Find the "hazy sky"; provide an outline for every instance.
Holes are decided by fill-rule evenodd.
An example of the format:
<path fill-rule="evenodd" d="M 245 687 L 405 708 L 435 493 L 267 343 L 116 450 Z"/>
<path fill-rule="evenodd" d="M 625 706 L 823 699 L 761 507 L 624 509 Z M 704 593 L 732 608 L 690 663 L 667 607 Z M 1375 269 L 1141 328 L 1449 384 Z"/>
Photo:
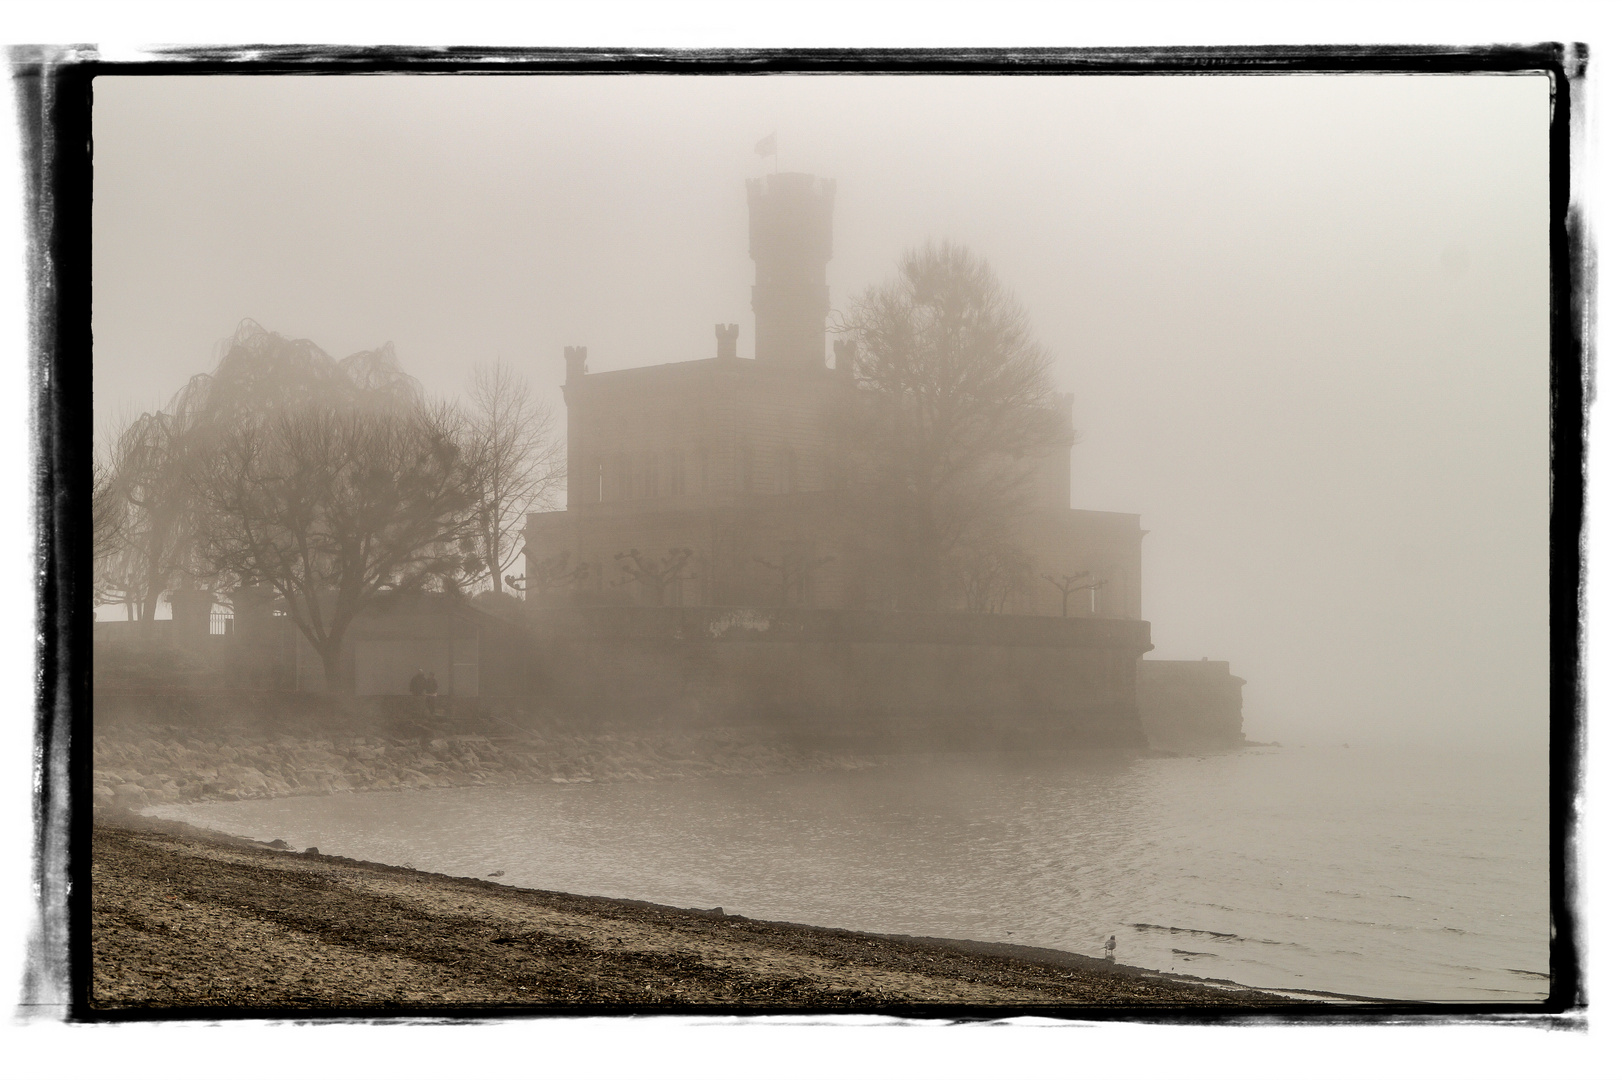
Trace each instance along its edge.
<path fill-rule="evenodd" d="M 740 323 L 739 353 L 753 353 L 744 179 L 766 170 L 753 145 L 776 130 L 782 168 L 836 178 L 833 305 L 889 274 L 902 249 L 933 237 L 962 240 L 985 256 L 1027 307 L 1063 390 L 1077 395 L 1073 505 L 1142 514 L 1145 606 L 1159 658 L 1228 658 L 1246 685 L 1247 731 L 1258 739 L 1541 734 L 1547 719 L 1547 81 L 1540 77 L 507 77 L 99 78 L 95 114 L 95 390 L 99 420 L 161 405 L 190 375 L 212 368 L 216 346 L 244 316 L 340 355 L 393 340 L 403 366 L 435 393 L 458 394 L 472 364 L 500 357 L 556 399 L 564 345 L 587 344 L 593 371 L 714 355 L 713 323 Z"/>

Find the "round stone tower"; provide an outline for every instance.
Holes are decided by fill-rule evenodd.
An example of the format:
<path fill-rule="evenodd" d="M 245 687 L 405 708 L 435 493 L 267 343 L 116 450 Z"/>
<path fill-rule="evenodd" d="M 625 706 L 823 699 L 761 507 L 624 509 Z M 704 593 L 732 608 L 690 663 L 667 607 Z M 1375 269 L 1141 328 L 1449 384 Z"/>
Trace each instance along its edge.
<path fill-rule="evenodd" d="M 750 216 L 750 254 L 756 265 L 756 276 L 751 305 L 756 316 L 755 355 L 758 360 L 782 361 L 820 368 L 826 366 L 825 322 L 830 307 L 824 269 L 832 254 L 832 210 L 835 182 L 800 173 L 776 173 L 746 181 Z"/>

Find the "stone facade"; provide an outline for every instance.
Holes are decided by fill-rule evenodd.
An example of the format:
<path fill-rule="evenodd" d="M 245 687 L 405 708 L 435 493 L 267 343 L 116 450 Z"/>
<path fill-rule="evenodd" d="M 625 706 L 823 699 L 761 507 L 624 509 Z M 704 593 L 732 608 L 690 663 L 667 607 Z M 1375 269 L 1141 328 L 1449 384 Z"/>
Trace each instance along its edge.
<path fill-rule="evenodd" d="M 736 325 L 718 325 L 714 357 L 592 374 L 584 346 L 565 350 L 568 468 L 566 509 L 529 516 L 526 532 L 526 598 L 542 606 L 622 604 L 883 609 L 894 605 L 892 576 L 870 543 L 861 512 L 841 489 L 840 418 L 851 415 L 857 393 L 846 361 L 828 365 L 825 325 L 829 305 L 824 269 L 832 254 L 833 182 L 801 174 L 775 174 L 749 182 L 750 252 L 757 268 L 753 297 L 758 357 L 738 357 Z M 1071 509 L 1069 449 L 1032 462 L 1031 512 L 1013 526 L 1013 541 L 1029 559 L 1028 574 L 991 607 L 1002 613 L 1141 619 L 1141 536 L 1137 515 Z M 1090 574 L 1066 602 L 1046 577 L 1062 578 L 1084 571 Z M 967 588 L 948 603 L 974 607 Z"/>

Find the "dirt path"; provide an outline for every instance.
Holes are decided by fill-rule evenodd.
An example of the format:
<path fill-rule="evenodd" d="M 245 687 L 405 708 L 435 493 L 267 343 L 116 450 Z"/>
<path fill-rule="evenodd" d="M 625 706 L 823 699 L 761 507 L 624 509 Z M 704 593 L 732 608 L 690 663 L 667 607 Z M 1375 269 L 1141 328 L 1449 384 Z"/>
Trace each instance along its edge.
<path fill-rule="evenodd" d="M 127 820 L 96 826 L 92 852 L 92 1009 L 220 1009 L 281 1012 L 305 1009 L 363 1011 L 513 1007 L 524 1009 L 824 1010 L 920 1006 L 1060 1010 L 1079 1006 L 1268 1008 L 1291 1004 L 1278 996 L 1155 979 L 1084 957 L 1047 951 L 869 935 L 647 904 L 530 890 L 338 858 L 272 850 L 169 823 Z"/>

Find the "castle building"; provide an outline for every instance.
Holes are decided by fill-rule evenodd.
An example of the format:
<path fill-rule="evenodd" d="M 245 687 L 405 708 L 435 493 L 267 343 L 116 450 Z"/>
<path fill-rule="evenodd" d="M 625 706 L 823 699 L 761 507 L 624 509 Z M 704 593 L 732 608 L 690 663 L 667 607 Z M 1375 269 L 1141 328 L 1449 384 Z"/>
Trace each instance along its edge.
<path fill-rule="evenodd" d="M 829 363 L 826 321 L 830 306 L 825 270 L 833 254 L 834 182 L 804 174 L 780 173 L 747 182 L 756 357 L 737 356 L 737 325 L 717 325 L 715 356 L 614 371 L 590 373 L 584 346 L 565 349 L 568 466 L 565 509 L 529 515 L 526 531 L 526 597 L 542 604 L 619 604 L 881 609 L 895 604 L 884 561 L 874 551 L 841 483 L 840 417 L 851 409 L 857 391 L 846 356 Z M 1140 618 L 1141 536 L 1137 515 L 1071 509 L 1069 448 L 1034 464 L 1032 510 L 1013 525 L 1015 544 L 1025 555 L 1024 573 L 993 597 L 962 588 L 950 605 L 1021 614 Z M 1047 577 L 1082 585 L 1065 597 Z"/>

